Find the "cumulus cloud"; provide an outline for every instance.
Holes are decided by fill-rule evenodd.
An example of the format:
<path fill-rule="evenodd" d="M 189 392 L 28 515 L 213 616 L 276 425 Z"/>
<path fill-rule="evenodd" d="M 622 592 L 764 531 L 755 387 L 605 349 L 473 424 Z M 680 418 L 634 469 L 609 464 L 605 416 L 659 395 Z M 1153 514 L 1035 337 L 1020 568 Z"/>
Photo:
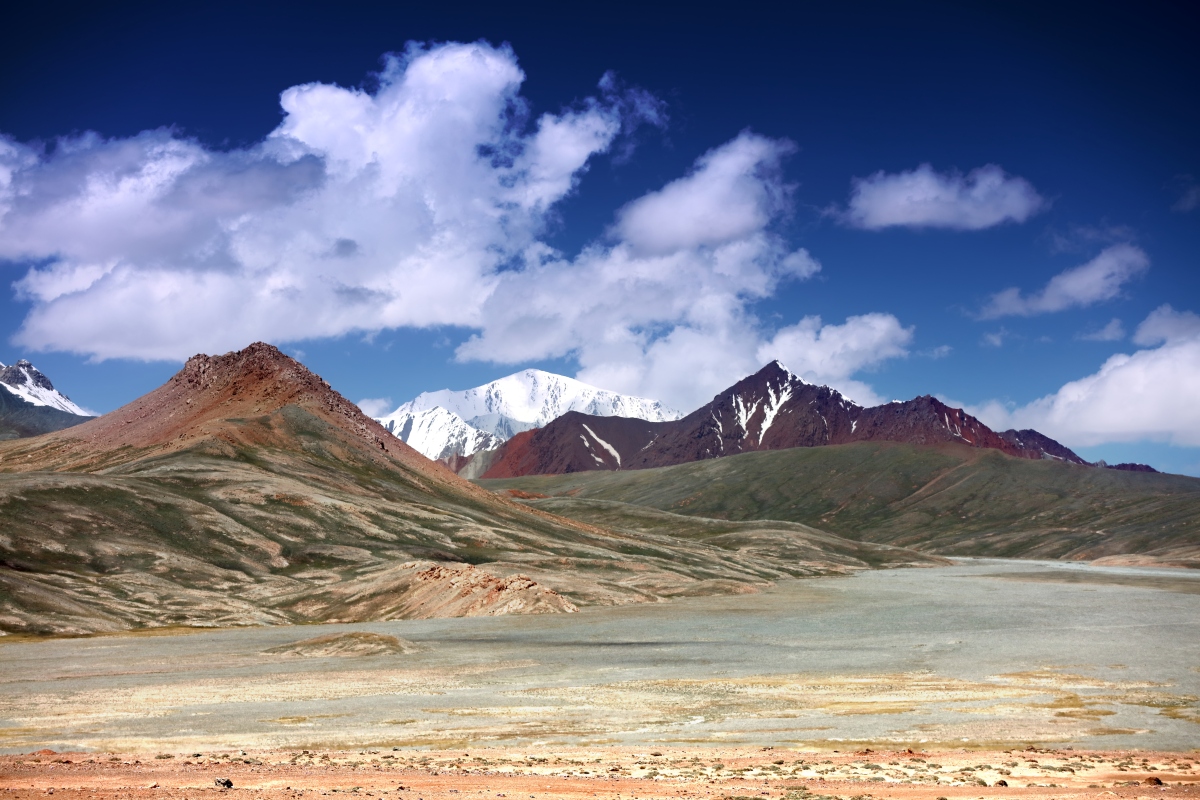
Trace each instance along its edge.
<path fill-rule="evenodd" d="M 14 340 L 28 349 L 69 351 L 93 357 L 180 360 L 196 352 L 224 352 L 260 338 L 279 343 L 404 327 L 461 326 L 477 332 L 456 351 L 459 359 L 513 363 L 566 356 L 578 359 L 580 379 L 687 407 L 703 402 L 776 351 L 803 373 L 869 394 L 851 375 L 902 354 L 912 332 L 889 315 L 868 315 L 827 327 L 814 318 L 772 334 L 752 315 L 752 303 L 772 295 L 782 282 L 809 279 L 821 266 L 806 250 L 791 247 L 773 228 L 788 211 L 792 187 L 783 180 L 781 164 L 795 146 L 747 132 L 699 157 L 690 173 L 623 206 L 605 236 L 574 255 L 560 254 L 541 241 L 558 203 L 573 192 L 597 153 L 622 154 L 638 124 L 664 125 L 662 102 L 605 75 L 594 96 L 532 120 L 519 90 L 524 77 L 511 50 L 479 43 L 416 46 L 386 60 L 374 92 L 319 83 L 291 87 L 281 94 L 283 121 L 254 147 L 219 152 L 164 129 L 116 140 L 86 133 L 41 149 L 0 137 L 0 260 L 33 263 L 14 284 L 19 297 L 33 304 Z"/>
<path fill-rule="evenodd" d="M 1200 394 L 1200 317 L 1190 312 L 1177 312 L 1165 305 L 1147 317 L 1133 338 L 1138 343 L 1160 345 L 1110 357 L 1096 373 L 1066 384 L 1056 392 L 1020 407 L 1009 407 L 994 401 L 970 410 L 995 429 L 1033 427 L 1071 446 L 1088 446 L 1112 442 L 1154 441 L 1183 446 L 1200 446 L 1200 405 L 1194 401 Z"/>
<path fill-rule="evenodd" d="M 994 295 L 980 313 L 981 319 L 992 319 L 1005 316 L 1028 316 L 1059 311 L 1075 307 L 1085 307 L 1117 297 L 1126 283 L 1146 272 L 1151 264 L 1144 250 L 1130 244 L 1119 244 L 1108 247 L 1086 264 L 1065 271 L 1053 277 L 1042 290 L 1031 295 L 1023 295 L 1017 287 L 1008 288 Z"/>
<path fill-rule="evenodd" d="M 885 402 L 864 383 L 851 379 L 855 373 L 876 367 L 886 360 L 908 355 L 907 347 L 913 339 L 913 328 L 904 326 L 891 314 L 874 313 L 849 317 L 842 325 L 822 325 L 821 318 L 814 316 L 806 317 L 796 324 L 779 330 L 770 341 L 765 342 L 758 348 L 759 361 L 779 360 L 800 376 L 811 382 L 833 385 L 861 405 L 875 405 Z"/>
<path fill-rule="evenodd" d="M 791 144 L 743 134 L 728 145 L 710 152 L 699 160 L 693 173 L 629 204 L 618 214 L 614 232 L 640 254 L 664 254 L 701 246 L 718 246 L 723 243 L 743 239 L 761 230 L 784 206 L 790 189 L 780 181 L 780 160 L 793 149 Z"/>
<path fill-rule="evenodd" d="M 1114 318 L 1103 327 L 1096 330 L 1081 334 L 1077 338 L 1086 341 L 1099 341 L 1104 342 L 1121 340 L 1125 338 L 1126 334 L 1124 327 L 1120 319 Z"/>
<path fill-rule="evenodd" d="M 511 50 L 480 44 L 416 47 L 388 59 L 375 93 L 318 83 L 292 87 L 280 95 L 285 119 L 262 143 L 246 149 L 216 152 L 167 130 L 148 131 L 128 139 L 105 139 L 93 134 L 61 140 L 48 151 L 4 139 L 0 151 L 0 259 L 41 262 L 16 283 L 20 297 L 34 304 L 15 340 L 33 350 L 68 350 L 99 358 L 181 359 L 199 350 L 220 352 L 259 338 L 288 341 L 408 325 L 475 324 L 500 270 L 536 241 L 551 206 L 572 191 L 591 157 L 606 150 L 649 104 L 613 95 L 611 79 L 598 97 L 524 125 L 525 104 L 518 91 L 524 77 Z"/>
<path fill-rule="evenodd" d="M 1169 342 L 1200 338 L 1200 316 L 1190 311 L 1176 311 L 1170 304 L 1164 304 L 1153 311 L 1138 327 L 1133 338 L 1134 343 L 1143 346 L 1152 346 Z"/>
<path fill-rule="evenodd" d="M 769 226 L 785 210 L 788 188 L 782 181 L 778 163 L 794 148 L 790 143 L 746 133 L 700 157 L 689 174 L 620 208 L 607 242 L 594 244 L 572 259 L 544 247 L 530 248 L 525 269 L 504 274 L 483 307 L 479 333 L 459 347 L 457 357 L 512 363 L 571 355 L 580 361 L 580 379 L 615 390 L 659 398 L 680 408 L 692 408 L 771 358 L 759 352 L 765 334 L 747 306 L 771 295 L 782 281 L 808 279 L 821 267 L 805 249 L 791 249 Z"/>
<path fill-rule="evenodd" d="M 927 163 L 913 170 L 891 174 L 880 171 L 866 178 L 853 180 L 848 208 L 838 214 L 846 224 L 869 230 L 878 230 L 890 227 L 941 228 L 960 230 L 981 230 L 1009 222 L 1023 222 L 1046 206 L 1046 202 L 1026 179 L 1006 174 L 998 165 L 984 165 L 964 175 L 958 172 L 938 173 Z"/>

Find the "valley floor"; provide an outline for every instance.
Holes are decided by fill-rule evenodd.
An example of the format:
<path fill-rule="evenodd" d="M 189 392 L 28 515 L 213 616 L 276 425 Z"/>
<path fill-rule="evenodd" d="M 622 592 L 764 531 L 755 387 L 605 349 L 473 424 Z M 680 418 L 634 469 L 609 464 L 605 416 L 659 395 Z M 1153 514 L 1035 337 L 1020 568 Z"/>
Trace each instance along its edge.
<path fill-rule="evenodd" d="M 29 755 L 0 757 L 0 792 L 14 800 L 54 795 L 55 800 L 181 800 L 220 799 L 293 800 L 344 795 L 362 800 L 458 800 L 474 796 L 545 800 L 570 798 L 740 800 L 975 800 L 979 798 L 1192 798 L 1200 795 L 1197 753 L 1087 751 L 1066 749 L 980 750 L 918 750 L 800 751 L 782 748 L 666 747 L 657 749 L 601 746 L 594 747 L 476 748 L 445 751 L 374 749 L 348 751 L 264 750 L 188 753 L 56 753 L 46 749 Z M 217 780 L 229 780 L 232 788 L 219 787 Z"/>
<path fill-rule="evenodd" d="M 677 748 L 691 746 L 834 750 L 1062 747 L 1188 751 L 1200 744 L 1200 575 L 1193 571 L 983 560 L 934 569 L 869 570 L 853 576 L 786 581 L 755 595 L 692 598 L 544 615 L 152 632 L 67 639 L 0 638 L 0 751 L 12 754 L 39 750 L 188 753 L 235 749 L 260 750 L 522 747 L 531 751 L 569 747 Z"/>

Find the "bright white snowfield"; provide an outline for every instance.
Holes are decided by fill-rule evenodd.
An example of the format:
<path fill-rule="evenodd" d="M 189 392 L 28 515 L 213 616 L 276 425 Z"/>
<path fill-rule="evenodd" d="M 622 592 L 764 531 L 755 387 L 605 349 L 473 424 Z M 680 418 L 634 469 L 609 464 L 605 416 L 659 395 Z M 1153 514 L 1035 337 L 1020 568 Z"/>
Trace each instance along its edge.
<path fill-rule="evenodd" d="M 81 416 L 92 416 L 89 412 L 81 408 L 64 395 L 56 390 L 48 379 L 29 362 L 23 359 L 10 367 L 0 363 L 0 386 L 29 403 L 39 406 L 46 406 Z"/>
<path fill-rule="evenodd" d="M 504 440 L 469 425 L 457 415 L 441 407 L 412 412 L 396 412 L 379 420 L 390 432 L 423 454 L 432 459 L 446 458 L 452 455 L 468 456 L 478 451 L 492 449 L 499 446 Z"/>
<path fill-rule="evenodd" d="M 678 420 L 682 414 L 655 400 L 624 395 L 598 388 L 568 377 L 533 369 L 528 369 L 475 388 L 460 391 L 444 390 L 423 393 L 378 421 L 411 446 L 431 459 L 443 458 L 453 454 L 464 455 L 495 447 L 518 432 L 542 426 L 570 410 L 598 416 L 621 416 L 656 421 Z"/>

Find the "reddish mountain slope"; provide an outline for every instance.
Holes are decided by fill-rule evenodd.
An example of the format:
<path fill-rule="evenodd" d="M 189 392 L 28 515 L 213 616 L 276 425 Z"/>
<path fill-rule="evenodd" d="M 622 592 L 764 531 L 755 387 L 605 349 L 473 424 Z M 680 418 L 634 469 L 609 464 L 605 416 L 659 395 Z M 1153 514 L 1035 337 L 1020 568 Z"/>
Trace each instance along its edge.
<path fill-rule="evenodd" d="M 615 417 L 601 418 L 575 413 L 566 414 L 543 428 L 523 433 L 503 445 L 484 478 L 506 478 L 537 474 L 557 474 L 593 470 L 638 469 L 672 465 L 745 452 L 850 443 L 860 441 L 891 441 L 926 445 L 950 442 L 997 450 L 1019 457 L 1036 459 L 1047 457 L 1086 463 L 1064 446 L 1034 431 L 996 433 L 975 418 L 930 396 L 864 409 L 828 387 L 809 384 L 774 362 L 715 397 L 713 401 L 678 421 L 655 423 Z"/>

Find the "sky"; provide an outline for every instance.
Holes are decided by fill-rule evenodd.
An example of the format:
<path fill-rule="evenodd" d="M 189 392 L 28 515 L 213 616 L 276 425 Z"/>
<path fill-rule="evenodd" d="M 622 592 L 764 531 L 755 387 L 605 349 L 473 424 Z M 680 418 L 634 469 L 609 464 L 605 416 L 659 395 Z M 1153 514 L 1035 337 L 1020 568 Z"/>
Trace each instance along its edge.
<path fill-rule="evenodd" d="M 995 429 L 1034 427 L 1095 460 L 1147 462 L 1163 470 L 1200 476 L 1200 110 L 1194 99 L 1200 65 L 1184 4 L 906 3 L 778 4 L 467 4 L 214 2 L 202 4 L 113 3 L 17 10 L 6 22 L 21 34 L 0 53 L 0 363 L 27 357 L 80 405 L 103 414 L 162 384 L 193 353 L 224 353 L 262 339 L 282 347 L 369 411 L 383 413 L 425 390 L 467 388 L 535 366 L 689 411 L 772 359 L 865 405 L 929 394 L 966 408 Z"/>

